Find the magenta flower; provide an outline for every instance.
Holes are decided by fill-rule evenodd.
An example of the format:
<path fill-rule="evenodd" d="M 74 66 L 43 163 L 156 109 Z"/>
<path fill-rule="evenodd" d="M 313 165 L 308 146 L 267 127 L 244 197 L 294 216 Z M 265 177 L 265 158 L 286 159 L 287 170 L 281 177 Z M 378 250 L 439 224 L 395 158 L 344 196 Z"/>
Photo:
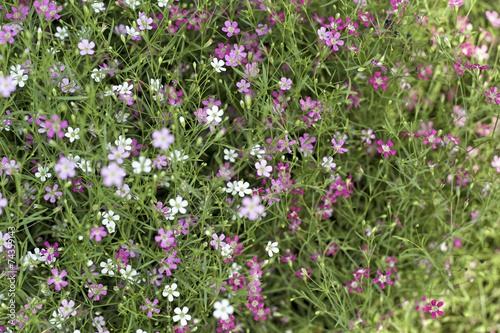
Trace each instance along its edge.
<path fill-rule="evenodd" d="M 101 295 L 103 296 L 107 294 L 107 287 L 102 285 L 103 284 L 98 284 L 97 286 L 91 283 L 89 291 L 87 295 L 90 298 L 94 297 L 93 298 L 94 301 L 99 301 Z"/>
<path fill-rule="evenodd" d="M 158 301 L 160 300 L 156 299 L 152 302 L 148 299 L 150 298 L 146 298 L 146 305 L 141 306 L 142 311 L 143 310 L 147 310 L 148 311 L 147 315 L 148 317 L 152 317 L 153 312 L 157 314 L 160 313 L 160 309 L 153 307 L 160 302 Z"/>
<path fill-rule="evenodd" d="M 240 32 L 240 29 L 237 28 L 238 24 L 236 21 L 232 22 L 231 23 L 228 19 L 226 22 L 225 20 L 225 27 L 222 28 L 222 31 L 227 33 L 227 37 L 232 37 L 234 33 L 235 34 L 236 34 Z"/>
<path fill-rule="evenodd" d="M 346 287 L 350 287 L 351 288 L 347 291 L 350 293 L 352 293 L 353 290 L 355 290 L 359 293 L 361 293 L 362 292 L 361 285 L 365 283 L 363 281 L 359 282 L 354 276 L 352 279 L 352 282 L 348 282 L 346 283 Z"/>
<path fill-rule="evenodd" d="M 391 276 L 391 269 L 389 269 L 387 274 L 385 275 L 383 275 L 380 271 L 376 271 L 379 276 L 379 278 L 373 279 L 373 283 L 379 283 L 379 281 L 381 285 L 381 289 L 385 289 L 384 283 L 388 283 L 386 284 L 391 285 L 393 284 L 393 282 L 388 280 L 388 277 Z"/>
<path fill-rule="evenodd" d="M 153 141 L 152 145 L 156 148 L 159 148 L 163 150 L 167 150 L 169 147 L 174 141 L 174 137 L 170 132 L 168 128 L 162 128 L 162 129 L 158 131 L 154 131 L 152 135 Z"/>
<path fill-rule="evenodd" d="M 487 101 L 489 103 L 493 102 L 494 100 L 496 104 L 500 104 L 500 93 L 498 93 L 498 88 L 496 87 L 491 87 L 489 92 L 487 91 L 485 91 L 485 95 L 489 97 Z"/>
<path fill-rule="evenodd" d="M 111 162 L 108 166 L 101 169 L 100 173 L 103 178 L 103 185 L 109 187 L 114 185 L 119 186 L 121 186 L 123 182 L 123 178 L 124 178 L 126 174 L 125 169 L 119 167 L 119 165 L 115 162 Z"/>
<path fill-rule="evenodd" d="M 51 116 L 52 122 L 50 121 L 45 121 L 45 127 L 47 130 L 47 134 L 51 139 L 56 133 L 58 138 L 62 138 L 66 135 L 65 134 L 62 130 L 64 128 L 68 127 L 68 124 L 66 120 L 65 120 L 61 122 L 58 115 L 57 114 Z"/>
<path fill-rule="evenodd" d="M 89 238 L 92 239 L 95 237 L 95 239 L 98 243 L 99 242 L 101 241 L 103 237 L 107 236 L 107 232 L 104 231 L 105 226 L 103 226 L 96 228 L 92 228 L 91 231 Z"/>
<path fill-rule="evenodd" d="M 384 82 L 387 82 L 388 80 L 387 76 L 381 76 L 381 72 L 376 72 L 374 75 L 374 77 L 370 77 L 370 81 L 369 79 L 370 84 L 372 84 L 375 89 L 378 89 L 379 85 L 383 90 L 386 90 L 387 86 Z"/>
<path fill-rule="evenodd" d="M 376 143 L 382 148 L 377 148 L 377 152 L 380 153 L 382 153 L 385 158 L 389 158 L 388 153 L 392 155 L 393 156 L 395 155 L 396 151 L 390 149 L 393 145 L 394 144 L 390 141 L 387 141 L 387 144 L 383 144 L 385 143 L 381 140 L 380 140 Z"/>
<path fill-rule="evenodd" d="M 173 231 L 169 229 L 165 232 L 164 228 L 160 228 L 158 232 L 160 234 L 159 235 L 154 237 L 156 242 L 160 242 L 159 247 L 162 248 L 168 248 L 173 244 L 175 240 L 175 236 L 173 235 Z"/>
<path fill-rule="evenodd" d="M 440 307 L 444 305 L 445 304 L 441 301 L 437 302 L 436 300 L 432 300 L 429 304 L 428 302 L 426 307 L 422 307 L 422 312 L 431 312 L 431 317 L 434 319 L 438 316 L 436 315 L 443 316 L 444 312 L 439 309 Z"/>
<path fill-rule="evenodd" d="M 59 186 L 58 184 L 54 184 L 53 188 L 52 189 L 48 186 L 44 188 L 47 192 L 48 193 L 44 195 L 44 199 L 47 201 L 50 201 L 51 203 L 55 203 L 56 199 L 56 197 L 61 197 L 63 193 L 60 191 L 55 191 L 57 190 Z"/>
<path fill-rule="evenodd" d="M 50 285 L 54 284 L 57 291 L 61 290 L 61 287 L 64 287 L 68 285 L 68 281 L 63 281 L 63 277 L 67 275 L 67 272 L 63 269 L 59 275 L 59 273 L 57 269 L 52 269 L 51 271 L 53 275 L 53 277 L 47 280 L 47 284 Z"/>
<path fill-rule="evenodd" d="M 336 153 L 342 154 L 348 151 L 348 149 L 341 147 L 344 145 L 344 141 L 339 139 L 338 144 L 335 139 L 334 137 L 331 141 L 333 145 L 334 146 L 330 146 L 333 148 L 338 152 Z"/>
<path fill-rule="evenodd" d="M 429 143 L 431 143 L 433 149 L 435 149 L 437 148 L 436 143 L 441 143 L 442 141 L 442 139 L 440 138 L 436 138 L 435 136 L 437 133 L 437 131 L 433 129 L 432 129 L 430 133 L 427 131 L 426 130 L 424 134 L 426 138 L 422 140 L 426 146 Z"/>
<path fill-rule="evenodd" d="M 95 47 L 95 43 L 94 42 L 90 42 L 86 39 L 84 39 L 78 44 L 78 48 L 80 49 L 80 55 L 84 55 L 88 54 L 90 55 L 94 54 L 94 52 L 93 48 Z"/>
<path fill-rule="evenodd" d="M 353 274 L 357 279 L 361 279 L 363 277 L 361 276 L 369 277 L 369 273 L 370 269 L 363 269 L 361 266 L 359 269 L 353 272 Z"/>
<path fill-rule="evenodd" d="M 243 198 L 242 201 L 243 206 L 240 210 L 240 213 L 244 216 L 246 216 L 249 220 L 253 221 L 258 219 L 257 218 L 264 212 L 265 207 L 262 205 L 260 205 L 261 198 L 258 195 L 254 196 L 250 197 L 252 198 L 247 197 Z"/>
<path fill-rule="evenodd" d="M 7 42 L 10 44 L 11 44 L 15 41 L 13 37 L 17 35 L 18 34 L 18 30 L 14 29 L 12 29 L 12 27 L 8 25 L 4 25 L 2 29 L 0 29 L 0 45 L 6 44 Z"/>

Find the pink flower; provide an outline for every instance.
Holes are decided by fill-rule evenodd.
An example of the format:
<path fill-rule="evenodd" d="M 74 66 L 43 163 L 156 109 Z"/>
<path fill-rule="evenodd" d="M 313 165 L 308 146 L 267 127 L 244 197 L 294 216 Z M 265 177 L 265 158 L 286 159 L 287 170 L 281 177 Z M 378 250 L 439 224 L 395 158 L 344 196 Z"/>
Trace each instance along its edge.
<path fill-rule="evenodd" d="M 163 150 L 167 150 L 169 147 L 174 141 L 174 137 L 170 132 L 168 128 L 162 128 L 162 129 L 158 131 L 154 131 L 152 135 L 153 141 L 152 145 L 156 148 L 159 148 Z"/>
<path fill-rule="evenodd" d="M 5 98 L 9 97 L 11 93 L 15 91 L 16 89 L 16 85 L 13 80 L 11 76 L 8 76 L 4 77 L 0 76 L 0 94 Z M 0 33 L 0 44 L 2 44 L 1 41 L 1 30 Z"/>
<path fill-rule="evenodd" d="M 464 1 L 462 0 L 449 0 L 449 7 L 457 6 L 459 7 L 463 5 L 464 3 Z"/>
<path fill-rule="evenodd" d="M 292 80 L 288 78 L 282 76 L 280 84 L 280 89 L 283 90 L 290 90 L 291 88 Z"/>
<path fill-rule="evenodd" d="M 58 184 L 54 184 L 53 189 L 51 189 L 48 185 L 45 189 L 48 193 L 44 195 L 44 199 L 49 202 L 49 198 L 51 203 L 55 203 L 56 199 L 56 195 L 57 197 L 61 197 L 63 193 L 60 191 L 55 192 L 57 190 L 59 186 Z"/>
<path fill-rule="evenodd" d="M 495 11 L 491 12 L 487 10 L 485 13 L 488 20 L 495 28 L 500 28 L 500 21 L 499 14 Z"/>
<path fill-rule="evenodd" d="M 257 196 L 247 197 L 243 198 L 242 201 L 243 206 L 240 210 L 240 213 L 245 216 L 250 220 L 252 221 L 257 220 L 258 216 L 264 213 L 265 206 L 259 204 L 261 200 L 260 196 L 256 195 Z"/>
<path fill-rule="evenodd" d="M 491 166 L 495 168 L 496 168 L 497 172 L 500 173 L 500 159 L 499 157 L 495 155 L 494 158 L 493 162 L 491 162 Z"/>
<path fill-rule="evenodd" d="M 62 130 L 64 128 L 68 127 L 68 124 L 66 120 L 62 121 L 62 123 L 59 119 L 59 117 L 57 114 L 51 116 L 52 122 L 50 121 L 45 121 L 45 128 L 48 129 L 47 134 L 51 139 L 56 133 L 58 138 L 62 138 L 66 135 L 65 134 Z"/>
<path fill-rule="evenodd" d="M 438 316 L 436 315 L 443 316 L 444 312 L 439 309 L 440 307 L 444 305 L 445 304 L 441 301 L 437 302 L 436 300 L 432 300 L 429 304 L 428 302 L 426 308 L 422 307 L 422 312 L 431 312 L 431 317 L 434 319 Z"/>
<path fill-rule="evenodd" d="M 255 166 L 257 170 L 257 176 L 259 176 L 270 177 L 270 171 L 271 173 L 273 169 L 272 166 L 267 165 L 267 161 L 263 159 L 264 160 L 259 161 L 255 163 Z"/>
<path fill-rule="evenodd" d="M 124 178 L 126 174 L 125 169 L 119 167 L 119 165 L 115 162 L 111 162 L 108 166 L 101 169 L 100 173 L 103 178 L 103 185 L 109 187 L 113 185 L 120 186 L 121 186 L 123 182 L 123 178 Z"/>
<path fill-rule="evenodd" d="M 91 50 L 95 47 L 95 43 L 94 42 L 90 42 L 86 39 L 84 39 L 78 44 L 78 48 L 80 49 L 80 55 L 84 55 L 88 54 L 90 55 L 94 54 L 94 50 Z"/>
<path fill-rule="evenodd" d="M 162 248 L 168 248 L 173 244 L 175 240 L 175 236 L 173 235 L 173 231 L 169 229 L 165 232 L 164 228 L 160 228 L 158 232 L 160 234 L 159 235 L 154 237 L 156 242 L 160 242 L 159 247 Z"/>
<path fill-rule="evenodd" d="M 384 82 L 387 82 L 388 80 L 387 76 L 382 77 L 381 74 L 381 72 L 376 72 L 374 75 L 374 77 L 370 77 L 370 81 L 369 79 L 370 84 L 373 84 L 374 89 L 378 89 L 379 85 L 383 90 L 386 90 L 387 86 Z"/>
<path fill-rule="evenodd" d="M 65 157 L 62 157 L 54 167 L 54 169 L 57 173 L 58 178 L 62 180 L 66 180 L 75 176 L 76 175 L 76 171 L 75 170 L 76 164 L 74 161 L 70 160 Z"/>
<path fill-rule="evenodd" d="M 98 243 L 99 242 L 101 241 L 103 237 L 107 236 L 107 232 L 104 231 L 105 226 L 103 226 L 96 228 L 92 228 L 91 231 L 89 238 L 92 239 L 95 237 L 95 239 Z"/>
<path fill-rule="evenodd" d="M 393 156 L 395 155 L 396 151 L 390 149 L 393 145 L 394 144 L 390 141 L 387 141 L 387 144 L 383 144 L 385 143 L 381 140 L 380 140 L 376 143 L 382 148 L 377 148 L 377 152 L 380 153 L 382 153 L 385 158 L 389 158 L 389 157 L 388 153 L 392 155 Z"/>
<path fill-rule="evenodd" d="M 67 272 L 63 269 L 59 275 L 59 273 L 57 269 L 52 269 L 51 271 L 53 275 L 53 277 L 47 280 L 47 284 L 50 285 L 54 284 L 57 291 L 61 290 L 61 286 L 64 287 L 68 285 L 68 281 L 63 281 L 63 277 L 67 275 Z"/>
<path fill-rule="evenodd" d="M 225 22 L 225 27 L 222 28 L 222 31 L 227 33 L 227 37 L 230 37 L 234 35 L 232 34 L 236 34 L 240 32 L 240 29 L 237 28 L 238 24 L 236 21 L 232 22 L 232 23 L 228 20 L 226 21 Z"/>
<path fill-rule="evenodd" d="M 376 271 L 379 276 L 379 278 L 373 279 L 373 283 L 379 283 L 379 281 L 381 285 L 381 289 L 385 289 L 384 283 L 388 283 L 386 284 L 391 285 L 393 284 L 393 282 L 388 280 L 388 277 L 391 276 L 391 269 L 389 269 L 387 274 L 385 275 L 383 275 L 380 271 Z"/>

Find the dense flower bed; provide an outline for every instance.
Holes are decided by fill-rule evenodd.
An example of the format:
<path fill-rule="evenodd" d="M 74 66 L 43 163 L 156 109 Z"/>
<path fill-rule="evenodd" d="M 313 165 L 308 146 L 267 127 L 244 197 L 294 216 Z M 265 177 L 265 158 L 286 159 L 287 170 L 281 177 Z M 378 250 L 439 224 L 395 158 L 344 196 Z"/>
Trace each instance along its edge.
<path fill-rule="evenodd" d="M 500 332 L 499 218 L 500 128 L 500 97 L 498 77 L 500 10 L 496 1 L 440 0 L 301 0 L 183 1 L 162 0 L 86 1 L 2 1 L 0 8 L 0 247 L 1 287 L 0 332 L 251 332 L 333 332 L 358 331 Z"/>

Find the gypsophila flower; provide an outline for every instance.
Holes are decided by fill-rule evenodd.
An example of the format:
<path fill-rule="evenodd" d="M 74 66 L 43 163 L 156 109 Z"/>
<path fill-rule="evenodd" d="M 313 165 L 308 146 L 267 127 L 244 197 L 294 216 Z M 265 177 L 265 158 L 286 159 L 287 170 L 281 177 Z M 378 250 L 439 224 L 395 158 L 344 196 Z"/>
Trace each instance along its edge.
<path fill-rule="evenodd" d="M 90 55 L 94 54 L 94 52 L 93 48 L 95 47 L 95 43 L 86 39 L 83 39 L 79 44 L 78 42 L 78 47 L 80 50 L 80 55 L 85 55 L 89 54 Z"/>
<path fill-rule="evenodd" d="M 47 179 L 52 177 L 52 175 L 49 171 L 49 167 L 40 166 L 35 174 L 35 176 L 41 180 L 43 182 L 45 182 Z"/>
<path fill-rule="evenodd" d="M 174 143 L 174 137 L 170 132 L 168 128 L 162 128 L 162 129 L 158 131 L 154 131 L 152 135 L 153 141 L 152 145 L 154 146 L 152 147 L 158 148 L 162 150 L 168 150 L 169 146 Z"/>
<path fill-rule="evenodd" d="M 222 71 L 226 71 L 226 68 L 222 67 L 224 66 L 224 62 L 223 60 L 219 60 L 216 58 L 214 58 L 211 63 L 212 66 L 218 74 L 219 73 Z"/>
<path fill-rule="evenodd" d="M 177 286 L 176 282 L 171 285 L 166 285 L 163 290 L 162 295 L 167 298 L 169 302 L 172 302 L 174 298 L 175 297 L 179 297 L 180 295 L 180 294 L 177 290 L 176 292 Z"/>
<path fill-rule="evenodd" d="M 217 319 L 227 320 L 229 317 L 234 311 L 234 307 L 230 305 L 229 300 L 225 299 L 221 300 L 223 301 L 216 301 L 214 304 L 215 311 L 213 312 L 213 316 Z"/>
<path fill-rule="evenodd" d="M 133 171 L 135 174 L 139 174 L 143 172 L 147 173 L 151 172 L 152 168 L 151 166 L 152 162 L 151 160 L 143 156 L 139 156 L 139 161 L 136 161 L 132 162 Z"/>
<path fill-rule="evenodd" d="M 224 149 L 224 160 L 229 160 L 231 162 L 235 162 L 238 155 L 235 150 L 231 149 Z"/>
<path fill-rule="evenodd" d="M 68 132 L 65 133 L 65 135 L 68 139 L 69 137 L 70 142 L 74 142 L 74 141 L 79 139 L 80 138 L 78 134 L 80 131 L 80 129 L 78 128 L 73 129 L 72 127 L 68 127 Z"/>
<path fill-rule="evenodd" d="M 273 257 L 273 253 L 278 253 L 279 251 L 278 247 L 277 249 L 278 243 L 279 242 L 273 242 L 269 241 L 265 249 L 270 257 Z"/>
<path fill-rule="evenodd" d="M 175 315 L 172 318 L 174 322 L 176 322 L 180 321 L 181 326 L 185 326 L 187 325 L 187 321 L 191 320 L 191 315 L 187 314 L 189 310 L 188 308 L 184 306 L 182 309 L 182 310 L 178 307 L 177 306 L 174 310 Z"/>

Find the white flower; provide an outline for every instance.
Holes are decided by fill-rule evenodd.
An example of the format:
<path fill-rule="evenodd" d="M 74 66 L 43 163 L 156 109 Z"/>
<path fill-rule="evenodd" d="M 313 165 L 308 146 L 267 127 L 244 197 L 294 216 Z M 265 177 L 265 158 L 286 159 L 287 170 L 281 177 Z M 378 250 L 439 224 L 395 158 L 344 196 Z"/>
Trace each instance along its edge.
<path fill-rule="evenodd" d="M 169 7 L 168 4 L 169 0 L 158 0 L 158 6 L 161 7 Z"/>
<path fill-rule="evenodd" d="M 258 144 L 256 144 L 251 150 L 249 155 L 256 156 L 260 159 L 262 158 L 262 154 L 266 153 L 265 152 L 265 150 L 261 148 L 262 147 Z"/>
<path fill-rule="evenodd" d="M 127 35 L 130 35 L 132 37 L 136 37 L 140 36 L 140 32 L 139 31 L 138 32 L 136 28 L 127 26 L 125 27 L 126 29 Z"/>
<path fill-rule="evenodd" d="M 119 94 L 127 95 L 131 95 L 132 94 L 133 84 L 132 84 L 128 82 L 125 82 L 121 85 L 119 85 L 113 86 L 113 89 L 118 91 Z M 129 150 L 131 149 L 126 149 Z"/>
<path fill-rule="evenodd" d="M 97 13 L 101 12 L 105 10 L 105 4 L 102 2 L 93 2 L 95 3 L 91 3 L 93 4 L 91 5 L 95 12 Z"/>
<path fill-rule="evenodd" d="M 174 297 L 179 297 L 180 294 L 177 290 L 176 292 L 177 286 L 177 284 L 173 283 L 171 286 L 167 285 L 165 287 L 162 293 L 162 295 L 168 299 L 168 301 L 172 302 Z"/>
<path fill-rule="evenodd" d="M 185 326 L 187 325 L 187 321 L 191 320 L 191 315 L 189 315 L 186 313 L 190 310 L 188 308 L 184 306 L 182 310 L 178 307 L 177 306 L 174 310 L 174 312 L 176 315 L 172 318 L 174 322 L 176 322 L 180 320 L 181 326 Z"/>
<path fill-rule="evenodd" d="M 273 257 L 273 253 L 278 253 L 279 251 L 278 247 L 277 249 L 278 243 L 279 242 L 273 242 L 269 241 L 265 249 L 270 257 Z"/>
<path fill-rule="evenodd" d="M 14 84 L 18 85 L 20 87 L 24 87 L 25 83 L 24 82 L 28 80 L 28 75 L 24 74 L 24 69 L 20 66 L 22 65 L 18 65 L 16 66 L 11 66 L 11 70 L 10 75 L 12 79 Z"/>
<path fill-rule="evenodd" d="M 216 72 L 220 73 L 222 71 L 226 71 L 226 68 L 223 67 L 224 63 L 224 61 L 223 60 L 219 60 L 216 58 L 214 58 L 211 63 L 212 67 L 216 70 Z"/>
<path fill-rule="evenodd" d="M 104 73 L 99 69 L 98 68 L 94 68 L 92 71 L 91 78 L 95 80 L 95 82 L 99 82 L 105 77 L 105 73 Z"/>
<path fill-rule="evenodd" d="M 250 184 L 248 182 L 238 181 L 237 186 L 238 186 L 237 191 L 240 197 L 244 197 L 246 193 L 247 194 L 251 194 L 252 192 L 252 190 L 248 188 Z"/>
<path fill-rule="evenodd" d="M 238 155 L 235 150 L 231 149 L 224 149 L 224 158 L 225 160 L 229 160 L 231 162 L 235 162 L 235 160 L 238 156 Z"/>
<path fill-rule="evenodd" d="M 214 105 L 212 108 L 207 111 L 207 117 L 206 119 L 209 124 L 213 123 L 214 122 L 220 123 L 222 120 L 221 116 L 223 115 L 223 109 L 219 110 L 218 106 Z"/>
<path fill-rule="evenodd" d="M 238 273 L 242 267 L 236 263 L 233 263 L 231 267 L 227 270 L 229 270 L 229 276 L 233 276 L 234 274 L 238 274 Z"/>
<path fill-rule="evenodd" d="M 232 253 L 233 253 L 233 249 L 230 244 L 224 244 L 221 248 L 221 255 L 225 257 L 230 258 Z"/>
<path fill-rule="evenodd" d="M 100 265 L 102 268 L 101 273 L 104 274 L 114 275 L 114 270 L 116 267 L 113 262 L 112 259 L 107 259 L 107 262 L 101 262 Z"/>
<path fill-rule="evenodd" d="M 234 311 L 234 307 L 230 305 L 229 300 L 225 299 L 224 299 L 220 302 L 218 301 L 214 303 L 214 308 L 217 309 L 213 312 L 213 316 L 217 319 L 220 319 L 225 320 L 229 319 L 229 315 L 233 313 Z"/>
<path fill-rule="evenodd" d="M 138 5 L 139 7 L 141 3 L 139 1 L 133 0 L 125 0 L 125 3 L 130 9 L 135 10 Z"/>
<path fill-rule="evenodd" d="M 127 269 L 120 269 L 120 272 L 123 278 L 127 280 L 132 283 L 136 282 L 138 278 L 138 274 L 136 270 L 132 270 L 132 269 L 131 265 L 127 265 L 126 268 Z"/>
<path fill-rule="evenodd" d="M 67 31 L 65 27 L 56 27 L 57 32 L 55 33 L 55 37 L 60 38 L 58 39 L 64 40 L 68 35 Z"/>
<path fill-rule="evenodd" d="M 77 162 L 77 167 L 79 168 L 86 173 L 91 173 L 93 170 L 91 166 L 91 162 L 89 161 L 85 161 L 84 159 L 80 159 L 82 160 L 78 163 Z"/>
<path fill-rule="evenodd" d="M 106 226 L 110 221 L 116 221 L 120 220 L 120 216 L 113 211 L 114 210 L 110 210 L 102 214 L 103 218 L 102 224 Z"/>
<path fill-rule="evenodd" d="M 156 80 L 151 78 L 150 81 L 150 87 L 153 91 L 157 91 L 163 88 L 163 84 L 162 86 L 161 83 L 160 79 L 156 79 Z"/>
<path fill-rule="evenodd" d="M 80 130 L 81 129 L 77 128 L 73 129 L 72 127 L 68 127 L 68 132 L 65 133 L 65 136 L 70 139 L 70 142 L 74 142 L 74 141 L 79 139 L 80 138 L 78 134 Z"/>
<path fill-rule="evenodd" d="M 140 174 L 142 172 L 149 173 L 152 169 L 151 165 L 152 163 L 151 159 L 147 159 L 147 158 L 143 156 L 139 156 L 139 161 L 136 161 L 132 162 L 132 167 L 134 168 L 133 172 L 136 174 Z"/>
<path fill-rule="evenodd" d="M 40 166 L 35 174 L 35 175 L 38 179 L 39 177 L 41 181 L 45 182 L 47 178 L 51 178 L 52 174 L 50 173 L 49 172 L 49 167 L 44 167 Z"/>
<path fill-rule="evenodd" d="M 108 233 L 110 233 L 111 234 L 115 232 L 116 224 L 115 222 L 111 221 L 107 224 L 106 223 L 106 227 L 108 231 Z"/>
<path fill-rule="evenodd" d="M 230 194 L 234 195 L 238 192 L 236 191 L 237 185 L 237 181 L 233 181 L 232 183 L 230 182 L 227 183 L 225 190 L 228 193 L 232 193 Z"/>
<path fill-rule="evenodd" d="M 179 211 L 181 214 L 185 214 L 187 209 L 183 208 L 188 206 L 188 202 L 181 197 L 179 196 L 178 195 L 174 201 L 174 199 L 170 199 L 169 202 L 170 206 L 172 206 L 171 214 L 177 214 Z"/>
<path fill-rule="evenodd" d="M 176 162 L 183 161 L 189 158 L 189 156 L 188 155 L 184 155 L 183 156 L 184 152 L 183 150 L 179 151 L 177 150 L 172 151 L 174 152 L 169 152 L 171 153 L 167 156 L 167 160 Z"/>
<path fill-rule="evenodd" d="M 138 333 L 147 333 L 147 332 L 141 329 L 139 329 L 135 332 Z"/>

